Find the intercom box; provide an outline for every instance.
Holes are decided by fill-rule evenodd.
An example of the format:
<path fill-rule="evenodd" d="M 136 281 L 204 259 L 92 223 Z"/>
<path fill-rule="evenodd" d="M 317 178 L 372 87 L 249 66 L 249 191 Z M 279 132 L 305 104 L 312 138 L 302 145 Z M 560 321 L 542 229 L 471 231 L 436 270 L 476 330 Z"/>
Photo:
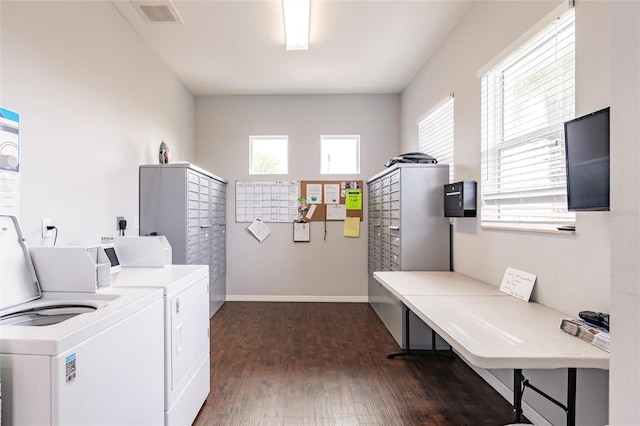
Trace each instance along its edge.
<path fill-rule="evenodd" d="M 444 185 L 444 195 L 445 217 L 476 217 L 477 206 L 477 182 L 473 181 L 462 181 Z"/>

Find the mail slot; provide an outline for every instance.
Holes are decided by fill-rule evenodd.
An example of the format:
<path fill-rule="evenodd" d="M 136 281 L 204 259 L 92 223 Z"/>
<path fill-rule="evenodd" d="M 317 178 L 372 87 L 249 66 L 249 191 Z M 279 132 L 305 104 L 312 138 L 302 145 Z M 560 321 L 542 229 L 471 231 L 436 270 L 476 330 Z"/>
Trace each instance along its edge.
<path fill-rule="evenodd" d="M 462 181 L 444 185 L 444 195 L 445 217 L 476 217 L 476 201 L 477 183 L 474 181 Z"/>

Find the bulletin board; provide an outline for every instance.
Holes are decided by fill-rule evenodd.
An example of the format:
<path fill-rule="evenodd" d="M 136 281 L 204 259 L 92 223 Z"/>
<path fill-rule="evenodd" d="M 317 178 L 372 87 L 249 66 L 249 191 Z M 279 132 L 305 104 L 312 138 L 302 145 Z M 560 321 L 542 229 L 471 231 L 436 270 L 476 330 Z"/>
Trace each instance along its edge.
<path fill-rule="evenodd" d="M 309 207 L 315 204 L 316 208 L 311 218 L 306 220 L 316 221 L 337 220 L 341 219 L 327 219 L 327 205 L 335 200 L 327 200 L 325 196 L 325 186 L 329 184 L 331 189 L 337 185 L 339 189 L 337 196 L 338 205 L 345 205 L 346 201 L 346 191 L 354 188 L 348 188 L 355 184 L 361 193 L 361 197 L 364 196 L 363 180 L 357 180 L 337 181 L 329 180 L 320 180 L 316 181 L 300 181 L 301 196 L 307 198 L 307 202 Z M 364 199 L 362 198 L 362 204 L 360 210 L 346 210 L 346 217 L 358 217 L 362 222 L 364 203 Z M 319 187 L 320 184 L 321 192 L 321 202 L 314 203 L 309 196 L 309 189 L 313 189 L 313 194 Z"/>
<path fill-rule="evenodd" d="M 236 191 L 235 198 L 236 206 L 235 222 L 252 222 L 256 219 L 261 219 L 262 222 L 275 222 L 290 223 L 298 218 L 298 209 L 299 185 L 298 181 L 236 181 Z"/>

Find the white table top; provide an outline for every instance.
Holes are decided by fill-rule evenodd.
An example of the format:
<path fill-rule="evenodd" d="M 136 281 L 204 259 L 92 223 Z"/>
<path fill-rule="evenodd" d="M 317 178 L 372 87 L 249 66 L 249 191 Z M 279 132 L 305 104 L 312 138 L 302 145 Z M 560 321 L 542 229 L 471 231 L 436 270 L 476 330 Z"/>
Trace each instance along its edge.
<path fill-rule="evenodd" d="M 602 350 L 562 331 L 560 327 L 561 320 L 568 317 L 566 314 L 536 303 L 522 301 L 513 297 L 479 296 L 408 296 L 406 302 L 407 306 L 474 365 L 484 368 L 588 368 L 609 369 L 609 354 Z"/>
<path fill-rule="evenodd" d="M 538 368 L 542 369 L 565 368 L 586 368 L 609 369 L 609 353 L 566 333 L 560 329 L 561 320 L 569 315 L 533 302 L 528 303 L 502 293 L 497 288 L 454 272 L 375 272 L 374 277 L 474 366 L 491 369 L 502 368 Z"/>
<path fill-rule="evenodd" d="M 482 296 L 486 295 L 497 296 L 508 296 L 501 292 L 495 287 L 481 281 L 466 276 L 456 272 L 442 271 L 403 271 L 401 272 L 374 272 L 374 278 L 401 300 L 404 296 L 413 295 L 438 296 L 456 296 L 460 295 L 475 296 Z"/>

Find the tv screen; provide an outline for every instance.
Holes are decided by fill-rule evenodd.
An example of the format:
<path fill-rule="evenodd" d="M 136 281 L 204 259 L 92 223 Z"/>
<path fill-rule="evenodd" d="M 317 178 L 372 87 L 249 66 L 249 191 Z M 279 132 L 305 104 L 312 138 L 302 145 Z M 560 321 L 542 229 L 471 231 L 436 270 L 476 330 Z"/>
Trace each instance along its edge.
<path fill-rule="evenodd" d="M 565 139 L 566 169 L 568 211 L 608 211 L 610 206 L 609 202 L 610 186 L 610 129 L 609 108 L 606 108 L 564 123 Z"/>

